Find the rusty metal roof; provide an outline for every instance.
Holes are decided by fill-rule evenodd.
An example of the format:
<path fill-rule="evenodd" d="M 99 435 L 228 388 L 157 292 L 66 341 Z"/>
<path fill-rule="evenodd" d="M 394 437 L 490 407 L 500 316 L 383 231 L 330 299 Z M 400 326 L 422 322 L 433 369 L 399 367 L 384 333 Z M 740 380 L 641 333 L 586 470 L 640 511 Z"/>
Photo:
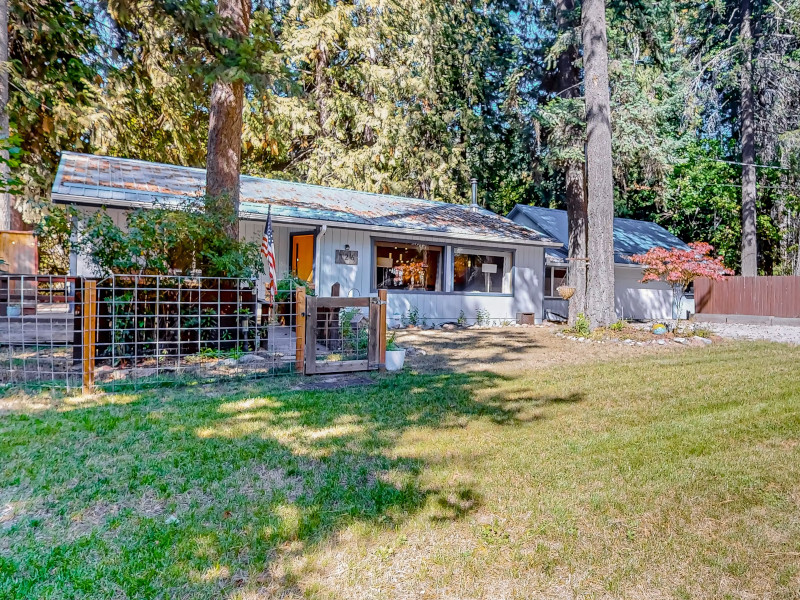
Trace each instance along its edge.
<path fill-rule="evenodd" d="M 466 239 L 553 246 L 559 244 L 548 236 L 484 209 L 473 210 L 468 206 L 428 200 L 370 193 L 242 175 L 240 213 L 243 218 L 266 219 L 267 209 L 271 205 L 274 222 L 325 222 L 337 225 L 363 228 L 412 230 L 450 236 L 462 236 Z M 63 152 L 52 190 L 54 200 L 61 202 L 102 205 L 110 207 L 148 206 L 156 202 L 177 201 L 204 195 L 206 170 L 136 160 Z"/>

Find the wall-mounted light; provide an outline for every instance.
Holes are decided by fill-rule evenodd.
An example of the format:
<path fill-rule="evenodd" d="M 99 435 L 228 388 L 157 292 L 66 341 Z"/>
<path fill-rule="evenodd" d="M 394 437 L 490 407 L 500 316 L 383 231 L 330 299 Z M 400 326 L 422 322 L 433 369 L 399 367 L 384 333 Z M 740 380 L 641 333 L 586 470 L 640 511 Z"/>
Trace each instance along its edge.
<path fill-rule="evenodd" d="M 345 248 L 344 246 L 345 251 L 349 251 L 350 249 L 350 248 L 349 244 L 345 244 Z"/>

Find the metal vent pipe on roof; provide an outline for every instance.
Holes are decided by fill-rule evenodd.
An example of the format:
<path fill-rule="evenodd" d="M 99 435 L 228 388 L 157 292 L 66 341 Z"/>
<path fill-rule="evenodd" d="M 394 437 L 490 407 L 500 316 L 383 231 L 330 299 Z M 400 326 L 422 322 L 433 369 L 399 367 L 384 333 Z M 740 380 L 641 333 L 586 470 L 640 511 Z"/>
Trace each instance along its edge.
<path fill-rule="evenodd" d="M 472 211 L 475 212 L 478 210 L 477 195 L 478 188 L 477 187 L 478 182 L 477 178 L 472 177 L 470 181 L 471 183 L 471 204 L 470 206 Z"/>

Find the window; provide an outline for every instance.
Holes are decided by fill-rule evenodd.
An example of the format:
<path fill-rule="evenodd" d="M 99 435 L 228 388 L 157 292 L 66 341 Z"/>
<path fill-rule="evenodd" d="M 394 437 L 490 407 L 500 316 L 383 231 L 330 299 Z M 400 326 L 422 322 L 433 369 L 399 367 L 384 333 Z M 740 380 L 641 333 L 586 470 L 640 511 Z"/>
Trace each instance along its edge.
<path fill-rule="evenodd" d="M 473 251 L 455 247 L 453 259 L 453 291 L 460 292 L 487 293 L 511 293 L 511 253 L 477 253 Z"/>
<path fill-rule="evenodd" d="M 545 297 L 552 298 L 561 296 L 558 296 L 557 288 L 566 284 L 567 270 L 564 268 L 546 267 L 544 291 L 545 289 Z"/>
<path fill-rule="evenodd" d="M 441 291 L 441 264 L 443 253 L 443 247 L 418 244 L 382 242 L 376 242 L 375 280 L 377 289 L 428 291 Z"/>

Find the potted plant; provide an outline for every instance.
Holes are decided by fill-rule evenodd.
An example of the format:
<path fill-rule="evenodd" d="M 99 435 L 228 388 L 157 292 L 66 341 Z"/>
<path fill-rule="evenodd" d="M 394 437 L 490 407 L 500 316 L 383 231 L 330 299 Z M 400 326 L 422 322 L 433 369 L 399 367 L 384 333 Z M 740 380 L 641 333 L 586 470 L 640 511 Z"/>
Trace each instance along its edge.
<path fill-rule="evenodd" d="M 397 371 L 403 368 L 406 353 L 405 349 L 398 346 L 396 342 L 396 333 L 392 332 L 387 338 L 385 365 L 387 371 Z"/>

